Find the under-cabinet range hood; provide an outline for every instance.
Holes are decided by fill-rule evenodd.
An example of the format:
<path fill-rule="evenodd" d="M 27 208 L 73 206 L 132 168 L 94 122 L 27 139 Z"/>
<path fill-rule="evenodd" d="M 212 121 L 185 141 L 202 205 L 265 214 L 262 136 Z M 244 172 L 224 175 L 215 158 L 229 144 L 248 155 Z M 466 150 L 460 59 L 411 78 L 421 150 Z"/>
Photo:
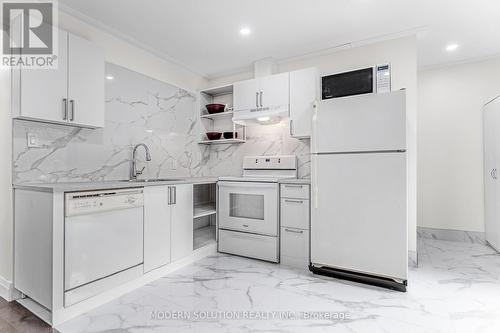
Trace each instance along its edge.
<path fill-rule="evenodd" d="M 271 107 L 261 108 L 252 109 L 244 111 L 234 112 L 233 117 L 233 121 L 237 123 L 244 124 L 250 123 L 267 124 L 274 124 L 280 122 L 284 118 L 289 117 L 289 108 L 288 103 L 287 105 L 283 105 Z"/>

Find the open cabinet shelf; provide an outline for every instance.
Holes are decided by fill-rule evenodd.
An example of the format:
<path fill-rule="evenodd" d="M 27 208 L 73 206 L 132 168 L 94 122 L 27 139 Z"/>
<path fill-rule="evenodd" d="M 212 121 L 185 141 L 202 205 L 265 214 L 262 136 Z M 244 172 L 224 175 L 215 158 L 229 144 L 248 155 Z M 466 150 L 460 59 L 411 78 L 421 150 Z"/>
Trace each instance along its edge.
<path fill-rule="evenodd" d="M 193 244 L 193 249 L 197 249 L 215 242 L 216 234 L 216 229 L 215 225 L 210 225 L 201 228 L 195 229 L 193 232 L 194 237 Z"/>
<path fill-rule="evenodd" d="M 247 142 L 245 140 L 241 139 L 220 139 L 218 140 L 204 140 L 199 142 L 199 144 L 205 144 L 209 145 L 218 144 L 234 144 Z"/>
<path fill-rule="evenodd" d="M 200 91 L 199 96 L 199 108 L 202 131 L 201 130 L 199 144 L 209 145 L 218 144 L 240 144 L 246 142 L 246 127 L 242 124 L 238 124 L 232 121 L 234 112 L 232 111 L 233 103 L 233 85 L 229 85 L 225 86 L 217 87 Z M 232 132 L 234 138 L 230 139 L 208 140 L 205 132 Z M 209 114 L 205 105 L 213 103 L 222 104 L 226 105 L 226 111 L 219 113 Z"/>
<path fill-rule="evenodd" d="M 194 208 L 194 213 L 193 215 L 195 219 L 198 218 L 211 215 L 216 214 L 216 210 L 215 203 L 205 203 L 203 204 L 195 205 Z"/>
<path fill-rule="evenodd" d="M 197 249 L 216 242 L 216 228 L 217 216 L 216 189 L 217 191 L 216 183 L 208 183 L 206 184 L 195 184 L 193 188 L 193 249 Z"/>

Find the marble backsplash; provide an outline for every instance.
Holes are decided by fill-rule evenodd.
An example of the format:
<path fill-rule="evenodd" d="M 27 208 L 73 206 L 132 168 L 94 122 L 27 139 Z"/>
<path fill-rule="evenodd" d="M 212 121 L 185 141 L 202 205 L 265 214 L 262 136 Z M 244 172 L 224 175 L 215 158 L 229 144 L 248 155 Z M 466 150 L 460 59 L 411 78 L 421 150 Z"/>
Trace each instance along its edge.
<path fill-rule="evenodd" d="M 255 125 L 247 127 L 247 143 L 236 145 L 218 145 L 210 146 L 197 144 L 204 129 L 197 111 L 196 95 L 184 90 L 112 64 L 106 64 L 106 74 L 115 78 L 106 82 L 105 128 L 96 130 L 18 120 L 13 121 L 13 183 L 91 181 L 128 179 L 132 149 L 135 144 L 142 142 L 147 144 L 151 149 L 152 161 L 145 163 L 142 148 L 138 153 L 138 167 L 147 166 L 142 177 L 155 178 L 236 175 L 241 174 L 242 158 L 246 155 L 297 154 L 299 161 L 299 177 L 308 176 L 310 172 L 309 141 L 293 139 L 289 135 L 289 128 L 285 123 L 267 126 Z M 40 143 L 37 148 L 27 148 L 27 133 L 36 134 Z"/>

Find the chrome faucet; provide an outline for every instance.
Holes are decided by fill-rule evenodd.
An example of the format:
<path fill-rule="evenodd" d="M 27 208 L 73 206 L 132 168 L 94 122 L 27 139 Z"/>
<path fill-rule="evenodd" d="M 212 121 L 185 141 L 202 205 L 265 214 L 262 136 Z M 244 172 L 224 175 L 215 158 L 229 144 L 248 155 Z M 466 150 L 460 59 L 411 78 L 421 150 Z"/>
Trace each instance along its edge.
<path fill-rule="evenodd" d="M 142 146 L 145 150 L 146 154 L 146 161 L 151 161 L 151 158 L 150 151 L 147 145 L 143 143 L 138 143 L 133 149 L 131 164 L 130 173 L 130 180 L 136 180 L 138 175 L 142 175 L 143 172 L 145 168 L 144 166 L 141 170 L 137 170 L 136 161 L 136 157 L 137 149 Z"/>

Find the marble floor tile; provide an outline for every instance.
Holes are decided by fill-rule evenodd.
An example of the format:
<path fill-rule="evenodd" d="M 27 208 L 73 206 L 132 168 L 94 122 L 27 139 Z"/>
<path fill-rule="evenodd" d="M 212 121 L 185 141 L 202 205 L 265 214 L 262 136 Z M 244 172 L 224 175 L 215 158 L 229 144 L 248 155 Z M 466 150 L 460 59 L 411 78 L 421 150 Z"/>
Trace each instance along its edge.
<path fill-rule="evenodd" d="M 133 292 L 63 324 L 57 329 L 64 333 L 89 332 L 343 332 L 468 332 L 500 332 L 500 257 L 491 249 L 481 244 L 452 242 L 429 239 L 419 239 L 419 267 L 410 269 L 408 293 L 402 293 L 321 276 L 314 276 L 306 270 L 298 270 L 274 264 L 229 255 L 218 255 L 205 258 L 174 273 L 159 279 Z"/>

